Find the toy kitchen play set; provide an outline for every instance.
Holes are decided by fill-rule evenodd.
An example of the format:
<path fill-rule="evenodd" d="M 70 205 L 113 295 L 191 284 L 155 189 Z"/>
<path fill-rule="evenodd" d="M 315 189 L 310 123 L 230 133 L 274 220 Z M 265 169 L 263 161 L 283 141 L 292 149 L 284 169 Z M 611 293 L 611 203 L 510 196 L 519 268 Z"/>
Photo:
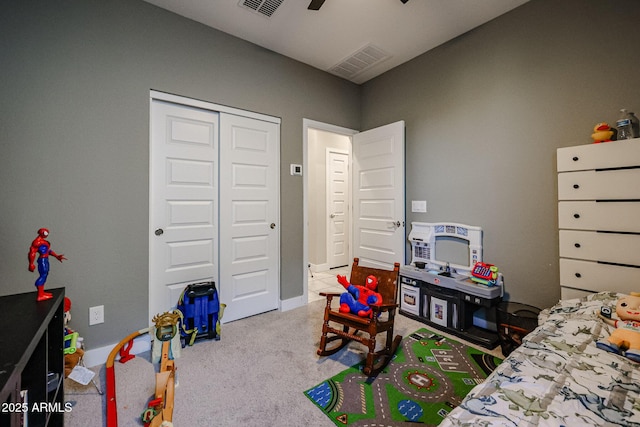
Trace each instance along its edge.
<path fill-rule="evenodd" d="M 493 348 L 498 344 L 499 338 L 496 326 L 496 309 L 503 296 L 503 278 L 494 265 L 482 263 L 482 229 L 479 227 L 453 223 L 432 223 L 412 222 L 412 227 L 409 237 L 412 249 L 412 260 L 410 265 L 400 266 L 400 313 L 484 347 Z M 438 257 L 436 251 L 445 241 L 464 246 L 464 255 L 468 257 L 468 264 L 443 261 Z"/>

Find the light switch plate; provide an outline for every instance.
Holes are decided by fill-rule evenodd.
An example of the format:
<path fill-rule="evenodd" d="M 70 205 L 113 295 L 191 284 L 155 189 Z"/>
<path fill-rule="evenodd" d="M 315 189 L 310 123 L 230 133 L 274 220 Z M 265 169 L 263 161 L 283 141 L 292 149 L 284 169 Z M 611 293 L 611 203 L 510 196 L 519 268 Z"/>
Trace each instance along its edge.
<path fill-rule="evenodd" d="M 415 213 L 426 213 L 427 211 L 427 202 L 423 200 L 421 201 L 412 200 L 412 212 Z"/>

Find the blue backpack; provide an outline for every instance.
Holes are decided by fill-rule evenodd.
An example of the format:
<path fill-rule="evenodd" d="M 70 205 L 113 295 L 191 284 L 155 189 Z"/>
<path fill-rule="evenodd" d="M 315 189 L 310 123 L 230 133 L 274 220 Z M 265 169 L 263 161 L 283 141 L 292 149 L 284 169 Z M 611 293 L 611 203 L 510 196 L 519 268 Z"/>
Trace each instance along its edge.
<path fill-rule="evenodd" d="M 180 323 L 181 343 L 183 348 L 187 345 L 192 346 L 196 339 L 202 338 L 220 340 L 220 320 L 222 316 L 220 309 L 220 304 L 217 290 L 214 281 L 194 284 L 188 285 L 183 291 L 177 305 L 177 309 L 183 314 Z"/>

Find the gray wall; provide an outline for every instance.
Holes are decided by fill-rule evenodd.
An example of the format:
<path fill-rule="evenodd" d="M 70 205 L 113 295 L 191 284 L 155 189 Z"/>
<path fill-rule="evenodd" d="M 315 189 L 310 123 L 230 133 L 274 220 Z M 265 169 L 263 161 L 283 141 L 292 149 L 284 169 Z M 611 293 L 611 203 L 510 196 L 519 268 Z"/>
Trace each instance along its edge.
<path fill-rule="evenodd" d="M 407 125 L 407 199 L 428 199 L 429 214 L 407 214 L 407 220 L 433 221 L 448 220 L 480 225 L 485 229 L 485 259 L 498 264 L 506 275 L 512 299 L 544 306 L 559 298 L 556 219 L 555 148 L 589 142 L 594 123 L 616 120 L 618 108 L 640 109 L 638 54 L 640 4 L 634 0 L 535 0 L 360 87 L 137 0 L 68 0 L 64 1 L 6 0 L 0 18 L 0 95 L 0 194 L 2 218 L 0 225 L 1 294 L 32 291 L 36 274 L 27 272 L 27 250 L 39 227 L 50 227 L 52 248 L 70 258 L 62 264 L 53 261 L 49 285 L 64 284 L 74 304 L 72 325 L 84 336 L 89 348 L 110 344 L 148 323 L 148 163 L 149 89 L 154 89 L 281 117 L 281 233 L 281 297 L 287 299 L 302 295 L 302 178 L 289 176 L 288 164 L 302 162 L 302 118 L 307 118 L 349 128 L 365 129 L 403 119 Z M 105 304 L 105 324 L 88 328 L 88 306 Z"/>
<path fill-rule="evenodd" d="M 2 294 L 33 291 L 37 274 L 27 271 L 27 251 L 40 226 L 50 228 L 52 249 L 69 257 L 62 265 L 53 259 L 47 287 L 65 286 L 73 304 L 71 326 L 80 332 L 90 349 L 116 342 L 148 323 L 148 203 L 149 89 L 154 89 L 281 117 L 281 298 L 286 299 L 302 295 L 302 250 L 302 178 L 289 176 L 289 163 L 302 164 L 302 125 L 305 118 L 357 129 L 360 124 L 360 87 L 343 80 L 137 0 L 69 0 L 61 1 L 5 0 L 0 17 L 2 36 L 0 40 L 0 117 L 0 198 L 2 205 L 0 264 Z M 105 305 L 105 324 L 88 327 L 88 306 Z"/>
<path fill-rule="evenodd" d="M 484 230 L 484 261 L 497 264 L 504 273 L 509 297 L 513 300 L 544 307 L 554 304 L 560 296 L 559 281 L 557 223 L 556 148 L 590 143 L 594 125 L 603 120 L 614 126 L 620 107 L 640 111 L 640 2 L 633 0 L 534 0 L 493 21 L 421 56 L 363 85 L 362 129 L 402 119 L 406 120 L 406 177 L 407 221 L 452 221 L 481 226 Z M 410 213 L 411 199 L 428 201 L 428 213 Z"/>

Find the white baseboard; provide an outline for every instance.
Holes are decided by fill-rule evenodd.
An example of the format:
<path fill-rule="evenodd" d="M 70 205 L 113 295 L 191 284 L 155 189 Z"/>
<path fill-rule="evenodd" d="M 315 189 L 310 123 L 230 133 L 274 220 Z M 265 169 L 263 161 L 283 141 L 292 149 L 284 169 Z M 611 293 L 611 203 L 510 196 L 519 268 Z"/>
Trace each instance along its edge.
<path fill-rule="evenodd" d="M 83 359 L 86 367 L 92 367 L 105 364 L 110 353 L 118 343 L 113 344 L 94 349 L 86 350 Z M 130 351 L 131 354 L 139 354 L 151 350 L 151 338 L 148 333 L 135 338 L 133 345 Z M 116 360 L 118 360 L 120 356 L 116 356 Z"/>
<path fill-rule="evenodd" d="M 322 264 L 309 264 L 309 267 L 312 273 L 319 272 L 327 271 L 330 270 L 329 264 L 328 263 L 324 263 Z"/>
<path fill-rule="evenodd" d="M 306 303 L 306 299 L 304 295 L 302 296 L 296 297 L 289 299 L 280 301 L 280 310 L 283 311 L 288 311 L 305 305 Z"/>

